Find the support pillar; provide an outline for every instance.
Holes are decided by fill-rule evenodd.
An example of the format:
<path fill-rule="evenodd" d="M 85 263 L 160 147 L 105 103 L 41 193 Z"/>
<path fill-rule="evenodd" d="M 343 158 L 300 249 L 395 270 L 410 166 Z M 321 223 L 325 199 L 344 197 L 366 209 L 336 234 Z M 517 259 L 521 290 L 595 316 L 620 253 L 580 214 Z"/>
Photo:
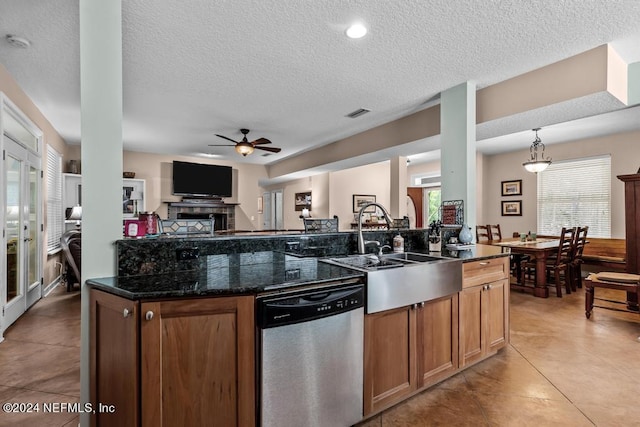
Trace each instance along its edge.
<path fill-rule="evenodd" d="M 464 200 L 464 220 L 470 227 L 475 228 L 476 216 L 476 151 L 475 147 L 476 131 L 476 83 L 466 82 L 442 92 L 441 99 L 441 160 L 442 200 Z"/>
<path fill-rule="evenodd" d="M 116 276 L 116 257 L 114 241 L 122 237 L 122 31 L 121 0 L 98 1 L 94 0 L 79 0 L 80 31 L 81 120 L 82 201 L 83 213 L 82 223 L 81 334 L 81 402 L 89 402 L 89 301 L 88 290 L 84 282 L 87 277 Z M 80 418 L 81 426 L 89 426 L 89 413 L 83 413 Z"/>

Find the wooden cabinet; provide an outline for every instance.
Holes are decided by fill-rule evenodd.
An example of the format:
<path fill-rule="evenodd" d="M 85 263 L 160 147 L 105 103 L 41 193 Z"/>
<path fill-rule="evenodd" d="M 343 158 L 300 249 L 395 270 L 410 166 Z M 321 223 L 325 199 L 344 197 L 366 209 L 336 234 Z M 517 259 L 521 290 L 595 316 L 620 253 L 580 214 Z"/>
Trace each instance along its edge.
<path fill-rule="evenodd" d="M 416 391 L 435 383 L 455 373 L 458 366 L 457 340 L 458 336 L 457 322 L 458 318 L 458 294 L 428 302 L 368 315 L 365 319 L 365 367 L 364 390 L 364 410 L 365 416 L 379 411 L 405 399 Z"/>
<path fill-rule="evenodd" d="M 91 333 L 92 337 L 91 363 L 92 381 L 92 402 L 112 402 L 117 397 L 118 415 L 121 407 L 132 408 L 132 416 L 125 418 L 112 418 L 112 414 L 99 414 L 98 425 L 133 425 L 152 426 L 201 425 L 204 419 L 211 425 L 228 426 L 255 426 L 255 379 L 254 300 L 253 296 L 188 299 L 137 303 L 92 289 Z M 125 393 L 109 391 L 110 383 L 102 384 L 105 377 L 127 389 Z M 123 306 L 128 304 L 133 312 L 126 319 L 123 315 Z"/>
<path fill-rule="evenodd" d="M 463 289 L 459 295 L 459 366 L 462 368 L 488 357 L 507 344 L 509 339 L 509 300 L 508 257 L 504 257 L 481 261 L 476 261 L 463 264 Z M 479 277 L 490 278 L 491 282 L 477 284 Z"/>
<path fill-rule="evenodd" d="M 249 426 L 255 424 L 254 309 L 254 297 L 224 297 L 141 303 L 142 426 L 155 426 L 201 425 L 205 422 L 210 425 L 229 426 Z"/>
<path fill-rule="evenodd" d="M 139 426 L 139 319 L 138 315 L 139 303 L 102 292 L 90 290 L 90 400 L 96 412 L 91 415 L 91 426 Z M 112 412 L 99 412 L 97 404 L 111 405 L 118 410 Z"/>
<path fill-rule="evenodd" d="M 458 368 L 458 293 L 451 296 L 428 302 L 417 309 L 417 330 L 418 334 L 417 345 L 419 358 L 417 365 L 419 376 L 418 387 L 425 387 L 436 383 L 448 377 L 456 372 Z"/>
<path fill-rule="evenodd" d="M 365 316 L 364 360 L 364 412 L 365 416 L 379 411 L 406 398 L 417 389 L 416 364 L 416 317 L 414 307 L 408 306 Z"/>

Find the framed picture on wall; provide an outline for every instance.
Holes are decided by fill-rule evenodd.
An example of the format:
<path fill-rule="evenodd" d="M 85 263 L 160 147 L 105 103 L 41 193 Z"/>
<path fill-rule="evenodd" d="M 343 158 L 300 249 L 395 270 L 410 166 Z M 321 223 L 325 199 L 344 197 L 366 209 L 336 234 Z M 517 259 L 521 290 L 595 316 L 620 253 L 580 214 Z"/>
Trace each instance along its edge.
<path fill-rule="evenodd" d="M 522 180 L 513 180 L 509 181 L 501 181 L 501 196 L 511 196 L 522 195 Z"/>
<path fill-rule="evenodd" d="M 516 201 L 501 201 L 502 207 L 502 216 L 522 216 L 522 200 Z"/>
<path fill-rule="evenodd" d="M 306 208 L 307 209 L 311 210 L 311 192 L 306 192 L 302 193 L 295 193 L 295 211 L 301 211 Z"/>
<path fill-rule="evenodd" d="M 353 213 L 358 213 L 361 207 L 368 203 L 375 202 L 377 197 L 374 195 L 361 195 L 353 194 Z M 364 211 L 370 213 L 376 213 L 376 206 L 370 206 Z"/>

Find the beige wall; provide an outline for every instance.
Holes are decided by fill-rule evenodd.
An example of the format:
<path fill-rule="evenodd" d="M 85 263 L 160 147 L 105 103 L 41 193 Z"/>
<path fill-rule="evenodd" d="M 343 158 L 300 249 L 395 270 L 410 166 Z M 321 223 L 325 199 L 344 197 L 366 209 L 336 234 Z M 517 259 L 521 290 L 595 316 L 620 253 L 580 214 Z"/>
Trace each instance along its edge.
<path fill-rule="evenodd" d="M 170 177 L 167 166 L 174 160 L 229 166 L 234 167 L 234 196 L 223 200 L 228 203 L 239 203 L 236 207 L 236 229 L 252 230 L 261 228 L 261 218 L 257 213 L 258 206 L 257 201 L 263 190 L 258 185 L 258 181 L 266 177 L 266 170 L 264 166 L 238 163 L 220 160 L 194 157 L 169 155 L 124 151 L 123 156 L 123 170 L 137 173 L 135 179 L 145 179 L 145 210 L 157 212 L 163 218 L 167 217 L 168 201 L 180 201 L 178 197 L 170 196 Z"/>
<path fill-rule="evenodd" d="M 487 223 L 500 223 L 503 233 L 510 236 L 514 231 L 536 231 L 537 216 L 536 209 L 537 181 L 536 175 L 525 171 L 521 164 L 528 158 L 528 149 L 520 151 L 485 157 L 485 164 L 483 178 L 484 201 L 480 217 Z M 555 161 L 574 159 L 606 154 L 611 154 L 612 175 L 611 179 L 612 197 L 611 209 L 612 213 L 612 238 L 624 238 L 625 229 L 624 220 L 624 185 L 615 176 L 635 173 L 640 165 L 640 132 L 631 132 L 548 146 L 546 152 Z M 501 181 L 522 179 L 523 197 L 501 197 Z M 519 200 L 523 200 L 522 217 L 501 217 L 501 200 Z"/>
<path fill-rule="evenodd" d="M 339 219 L 340 230 L 351 230 L 350 225 L 353 221 L 354 217 L 353 206 L 352 202 L 354 194 L 368 195 L 375 195 L 377 202 L 388 208 L 390 200 L 390 164 L 388 161 L 344 170 L 330 173 L 329 198 L 330 216 L 338 215 Z"/>
<path fill-rule="evenodd" d="M 32 121 L 42 130 L 44 138 L 44 146 L 42 154 L 42 165 L 44 171 L 46 167 L 46 151 L 50 145 L 67 160 L 67 145 L 54 128 L 30 99 L 22 90 L 17 83 L 4 67 L 0 63 L 0 90 Z M 60 268 L 57 264 L 60 260 L 60 253 L 50 256 L 47 255 L 46 246 L 47 221 L 46 200 L 47 196 L 46 191 L 46 185 L 43 184 L 42 188 L 43 194 L 43 203 L 42 208 L 44 229 L 42 261 L 43 259 L 43 270 L 44 286 L 48 285 L 57 278 L 60 272 Z"/>

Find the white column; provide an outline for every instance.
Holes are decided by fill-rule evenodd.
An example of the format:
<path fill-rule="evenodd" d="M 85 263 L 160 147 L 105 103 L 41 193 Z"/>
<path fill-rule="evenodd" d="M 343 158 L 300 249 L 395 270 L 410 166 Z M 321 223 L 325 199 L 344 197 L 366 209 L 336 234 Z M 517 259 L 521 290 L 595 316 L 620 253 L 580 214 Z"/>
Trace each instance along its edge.
<path fill-rule="evenodd" d="M 390 160 L 390 206 L 388 207 L 390 215 L 394 218 L 401 218 L 407 215 L 407 190 L 407 172 L 406 157 L 395 157 Z"/>
<path fill-rule="evenodd" d="M 475 143 L 476 135 L 475 131 L 476 121 L 476 87 L 474 83 L 466 82 L 443 92 L 441 96 L 441 164 L 442 186 L 442 200 L 464 200 L 464 220 L 470 227 L 474 228 L 476 219 L 476 156 Z"/>
<path fill-rule="evenodd" d="M 636 62 L 628 65 L 628 100 L 627 105 L 631 106 L 635 105 L 640 104 L 640 62 Z"/>
<path fill-rule="evenodd" d="M 116 275 L 116 258 L 114 241 L 122 237 L 122 69 L 121 0 L 79 0 L 80 32 L 81 116 L 82 204 L 83 208 L 82 229 L 82 283 L 86 278 L 112 276 Z M 81 335 L 81 402 L 89 402 L 89 301 L 87 287 L 82 285 Z M 81 426 L 89 426 L 89 414 L 81 414 Z"/>

